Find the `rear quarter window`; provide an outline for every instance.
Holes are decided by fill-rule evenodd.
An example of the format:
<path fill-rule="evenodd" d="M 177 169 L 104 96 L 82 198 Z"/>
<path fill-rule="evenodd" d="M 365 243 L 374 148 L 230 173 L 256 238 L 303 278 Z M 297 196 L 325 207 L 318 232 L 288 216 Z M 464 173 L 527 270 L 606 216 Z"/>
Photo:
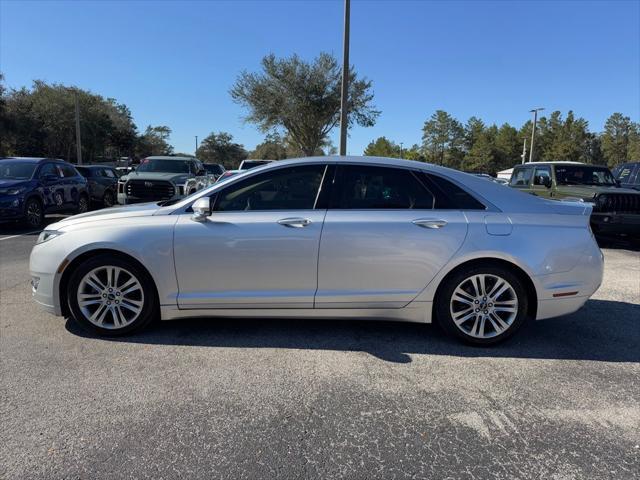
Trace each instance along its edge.
<path fill-rule="evenodd" d="M 531 180 L 533 172 L 533 169 L 529 168 L 517 168 L 513 171 L 510 183 L 511 186 L 528 186 Z"/>

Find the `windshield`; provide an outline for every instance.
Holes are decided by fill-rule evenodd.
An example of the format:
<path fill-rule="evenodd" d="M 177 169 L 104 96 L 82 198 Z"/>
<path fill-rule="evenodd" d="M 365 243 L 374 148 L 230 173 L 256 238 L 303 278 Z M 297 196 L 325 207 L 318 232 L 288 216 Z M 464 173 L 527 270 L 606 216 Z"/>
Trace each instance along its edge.
<path fill-rule="evenodd" d="M 12 179 L 25 180 L 31 178 L 37 165 L 36 163 L 2 161 L 0 164 L 0 178 L 5 179 Z"/>
<path fill-rule="evenodd" d="M 245 170 L 253 168 L 270 163 L 269 161 L 251 160 L 253 161 L 244 160 L 246 161 L 243 161 L 241 166 L 240 168 L 241 170 Z"/>
<path fill-rule="evenodd" d="M 135 171 L 139 172 L 156 172 L 179 173 L 190 173 L 189 165 L 189 161 L 185 161 L 164 159 L 143 159 Z"/>
<path fill-rule="evenodd" d="M 609 169 L 602 167 L 595 167 L 579 165 L 559 165 L 555 167 L 556 175 L 556 180 L 558 184 L 567 185 L 596 185 L 615 186 L 616 182 Z"/>

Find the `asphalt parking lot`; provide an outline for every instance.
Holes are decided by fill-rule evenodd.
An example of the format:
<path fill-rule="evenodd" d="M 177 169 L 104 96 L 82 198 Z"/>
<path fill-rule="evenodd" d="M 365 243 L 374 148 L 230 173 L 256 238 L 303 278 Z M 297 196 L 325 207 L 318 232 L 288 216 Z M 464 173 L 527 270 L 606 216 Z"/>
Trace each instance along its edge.
<path fill-rule="evenodd" d="M 532 323 L 511 342 L 489 350 L 462 346 L 432 326 L 353 321 L 191 320 L 160 323 L 148 332 L 114 341 L 89 337 L 66 320 L 43 313 L 31 302 L 27 259 L 38 234 L 13 227 L 0 231 L 0 434 L 0 479 L 230 478 L 468 478 L 623 479 L 640 477 L 640 251 L 622 242 L 605 249 L 606 269 L 603 286 L 581 311 L 564 318 Z"/>

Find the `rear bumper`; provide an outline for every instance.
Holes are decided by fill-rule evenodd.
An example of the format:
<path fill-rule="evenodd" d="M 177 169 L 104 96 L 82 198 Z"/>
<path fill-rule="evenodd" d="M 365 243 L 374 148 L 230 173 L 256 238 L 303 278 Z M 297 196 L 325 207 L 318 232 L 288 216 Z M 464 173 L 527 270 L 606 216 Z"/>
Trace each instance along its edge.
<path fill-rule="evenodd" d="M 593 246 L 588 253 L 584 255 L 578 265 L 568 272 L 544 275 L 533 277 L 538 296 L 537 312 L 536 319 L 538 320 L 566 315 L 574 312 L 583 306 L 586 302 L 598 289 L 602 282 L 604 267 L 604 257 L 594 241 Z"/>

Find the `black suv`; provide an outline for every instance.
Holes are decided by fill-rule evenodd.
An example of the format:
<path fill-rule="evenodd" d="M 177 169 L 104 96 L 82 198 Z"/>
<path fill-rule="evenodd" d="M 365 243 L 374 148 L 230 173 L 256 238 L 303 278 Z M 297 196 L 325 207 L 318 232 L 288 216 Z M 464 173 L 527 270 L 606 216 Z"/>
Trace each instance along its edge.
<path fill-rule="evenodd" d="M 110 207 L 116 204 L 117 194 L 118 175 L 116 170 L 112 167 L 108 166 L 94 165 L 84 165 L 76 167 L 80 174 L 87 179 L 89 192 L 91 201 L 99 205 L 106 207 Z"/>
<path fill-rule="evenodd" d="M 86 179 L 80 175 L 73 165 L 61 160 L 44 158 L 13 157 L 0 159 L 0 221 L 25 221 L 30 227 L 37 228 L 43 225 L 45 213 L 83 213 L 87 211 L 89 206 L 89 198 Z"/>
<path fill-rule="evenodd" d="M 626 163 L 616 166 L 612 171 L 614 176 L 623 188 L 632 188 L 640 191 L 640 162 L 632 162 L 630 163 Z"/>

